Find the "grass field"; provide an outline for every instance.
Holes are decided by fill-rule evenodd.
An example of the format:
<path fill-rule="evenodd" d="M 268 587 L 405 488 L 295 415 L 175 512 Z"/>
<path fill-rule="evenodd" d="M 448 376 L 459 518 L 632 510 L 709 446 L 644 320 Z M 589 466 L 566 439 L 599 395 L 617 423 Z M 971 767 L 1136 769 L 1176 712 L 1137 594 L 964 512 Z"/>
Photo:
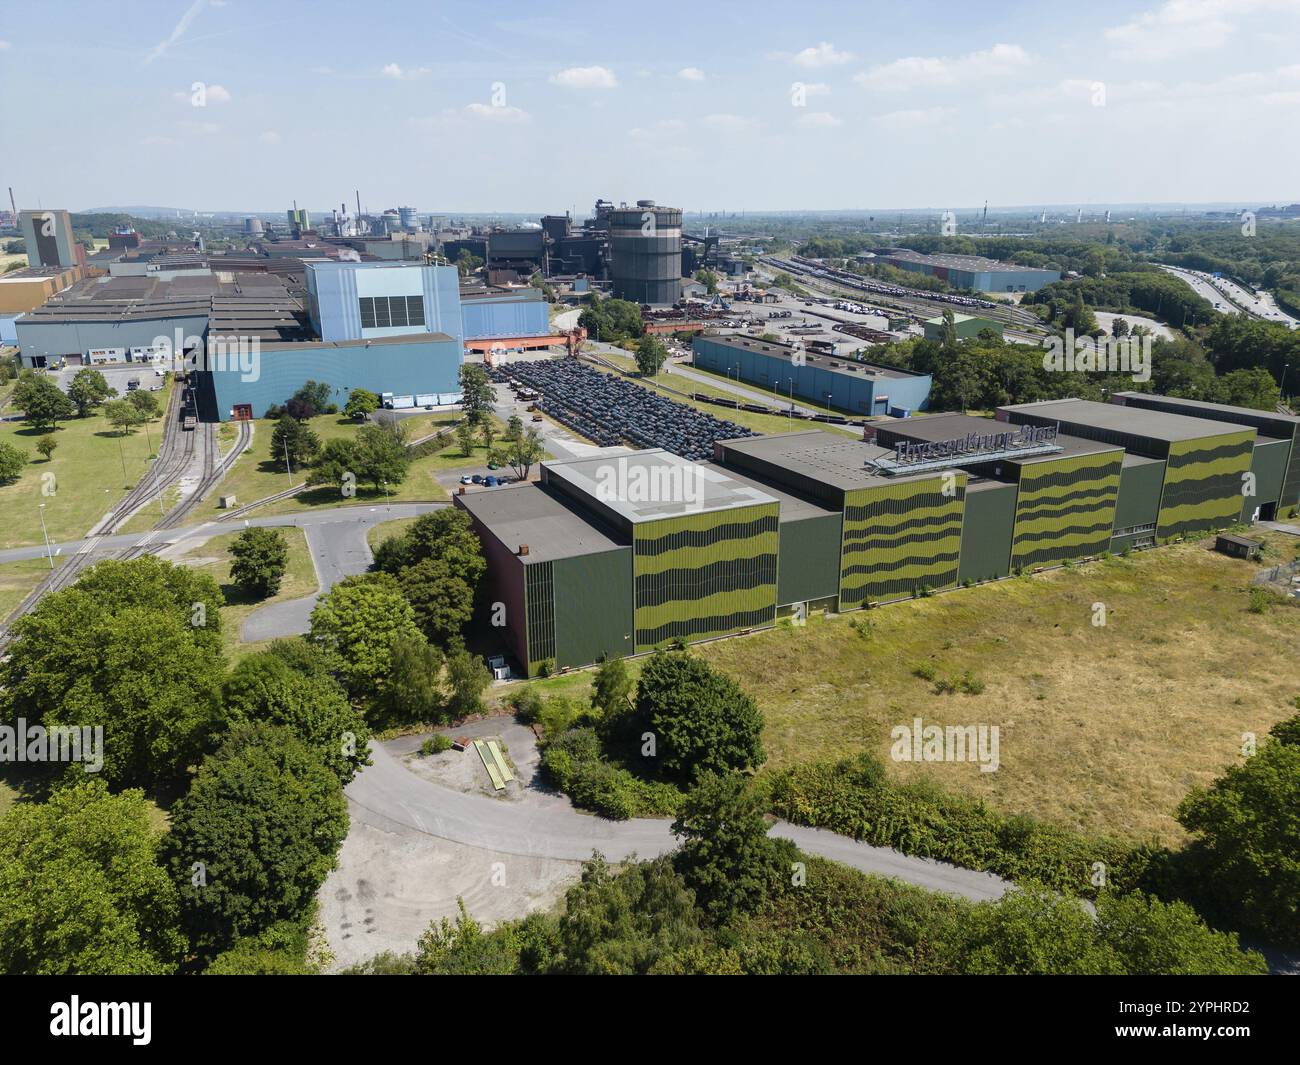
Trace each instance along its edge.
<path fill-rule="evenodd" d="M 697 646 L 696 652 L 734 677 L 757 699 L 764 714 L 768 771 L 802 761 L 831 760 L 867 749 L 883 759 L 895 780 L 927 779 L 989 803 L 1003 813 L 1025 813 L 1081 831 L 1176 844 L 1183 835 L 1172 814 L 1191 786 L 1207 784 L 1228 765 L 1239 763 L 1244 732 L 1263 737 L 1271 725 L 1293 714 L 1300 687 L 1300 607 L 1281 605 L 1264 614 L 1249 613 L 1247 585 L 1260 565 L 1234 560 L 1189 543 L 835 617 L 813 616 L 803 628 L 783 627 Z M 889 762 L 890 730 L 917 717 L 931 725 L 999 725 L 1001 769 L 988 774 L 969 764 Z M 912 674 L 923 663 L 932 663 L 942 678 L 968 673 L 985 686 L 980 694 L 936 695 L 935 685 Z M 590 674 L 586 671 L 537 682 L 541 690 L 586 700 Z M 1300 546 L 1297 538 L 1265 533 L 1272 547 L 1268 565 L 1291 558 Z M 1106 604 L 1106 626 L 1092 625 L 1096 603 Z"/>
<path fill-rule="evenodd" d="M 732 382 L 751 391 L 760 393 L 770 398 L 772 404 L 779 407 L 788 406 L 791 398 L 786 394 L 778 393 L 767 386 L 747 381 L 739 381 L 732 377 Z M 796 395 L 794 400 L 797 405 L 823 414 L 844 415 L 844 411 L 838 411 L 803 397 Z M 727 382 L 727 376 L 688 363 L 687 368 L 695 373 L 719 382 Z M 711 393 L 706 387 L 699 390 Z"/>
<path fill-rule="evenodd" d="M 255 419 L 253 440 L 205 504 L 207 510 L 220 514 L 219 499 L 220 495 L 235 494 L 239 506 L 276 493 L 302 481 L 306 473 L 294 469 L 292 480 L 287 476 L 283 461 L 274 459 L 270 453 L 274 420 Z M 480 465 L 485 461 L 485 451 L 480 444 L 471 458 L 462 458 L 453 438 L 448 449 L 412 463 L 403 484 L 389 487 L 391 502 L 441 500 L 448 499 L 447 491 L 434 479 L 437 473 L 457 466 Z M 282 514 L 320 507 L 373 503 L 385 499 L 385 493 L 359 483 L 354 497 L 342 497 L 336 485 L 307 489 L 293 497 L 270 504 L 258 510 L 258 514 Z M 345 439 L 355 434 L 357 423 L 349 418 L 324 415 L 311 419 L 310 425 L 323 444 L 332 439 Z M 459 412 L 442 412 L 417 415 L 405 420 L 409 440 L 416 439 L 459 419 Z M 505 426 L 496 420 L 499 435 Z"/>
<path fill-rule="evenodd" d="M 35 462 L 29 462 L 18 481 L 0 488 L 0 512 L 5 515 L 0 527 L 0 549 L 42 543 L 40 503 L 45 503 L 45 523 L 51 541 L 80 539 L 149 468 L 150 442 L 155 450 L 161 438 L 163 416 L 148 425 L 148 438 L 143 426 L 120 438 L 101 413 L 83 419 L 75 418 L 59 422 L 51 437 L 59 444 L 50 461 L 42 460 L 34 447 L 42 435 L 21 422 L 0 422 L 0 438 L 26 452 Z M 54 491 L 44 494 L 46 484 Z M 123 458 L 127 469 L 123 477 Z"/>
<path fill-rule="evenodd" d="M 669 372 L 650 379 L 633 376 L 625 379 L 643 387 L 657 391 L 671 400 L 743 426 L 763 434 L 776 434 L 800 430 L 814 426 L 834 432 L 847 432 L 857 435 L 856 431 L 846 427 L 805 421 L 786 417 L 735 410 L 687 398 L 676 393 L 690 392 L 737 400 L 736 394 L 724 388 L 700 383 Z M 635 370 L 635 360 L 632 356 L 600 351 L 598 356 L 626 369 Z M 664 391 L 665 385 L 676 392 Z"/>
<path fill-rule="evenodd" d="M 17 561 L 0 564 L 0 622 L 5 619 L 50 570 L 49 561 L 44 557 L 36 559 Z M 59 558 L 54 558 L 56 568 L 63 561 Z"/>
<path fill-rule="evenodd" d="M 248 597 L 240 588 L 230 582 L 230 546 L 239 533 L 235 532 L 220 535 L 193 549 L 178 561 L 189 561 L 197 571 L 211 575 L 221 588 L 226 604 L 221 611 L 223 647 L 228 661 L 233 662 L 261 648 L 257 643 L 243 644 L 240 640 L 240 629 L 245 618 L 256 609 L 269 604 L 300 598 L 312 594 L 319 586 L 305 537 L 300 529 L 293 527 L 280 528 L 289 546 L 288 565 L 279 591 L 275 596 L 259 600 Z"/>

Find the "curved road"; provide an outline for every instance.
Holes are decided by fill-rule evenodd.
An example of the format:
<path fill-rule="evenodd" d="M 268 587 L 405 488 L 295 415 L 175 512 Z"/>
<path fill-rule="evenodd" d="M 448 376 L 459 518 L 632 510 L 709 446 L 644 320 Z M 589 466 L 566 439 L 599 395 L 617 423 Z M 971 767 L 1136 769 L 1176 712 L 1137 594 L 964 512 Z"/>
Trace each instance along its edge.
<path fill-rule="evenodd" d="M 616 822 L 578 812 L 561 797 L 545 796 L 536 801 L 508 803 L 483 795 L 467 794 L 419 777 L 405 768 L 390 747 L 377 743 L 371 745 L 372 765 L 361 772 L 345 789 L 349 798 L 362 813 L 362 820 L 381 828 L 397 825 L 453 842 L 513 855 L 577 861 L 587 860 L 596 849 L 615 862 L 633 856 L 654 857 L 677 846 L 667 820 L 638 819 Z M 804 850 L 870 873 L 893 877 L 921 887 L 978 901 L 996 899 L 1014 885 L 997 877 L 869 845 L 831 832 L 776 822 L 771 833 L 791 840 Z"/>

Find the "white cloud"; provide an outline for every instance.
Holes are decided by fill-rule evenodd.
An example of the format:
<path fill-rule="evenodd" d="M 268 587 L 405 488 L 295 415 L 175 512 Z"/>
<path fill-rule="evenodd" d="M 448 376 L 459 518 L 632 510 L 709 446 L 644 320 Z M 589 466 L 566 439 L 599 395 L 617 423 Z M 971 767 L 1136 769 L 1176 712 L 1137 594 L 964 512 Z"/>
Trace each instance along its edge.
<path fill-rule="evenodd" d="M 223 86 L 219 84 L 208 85 L 206 92 L 206 98 L 208 103 L 229 103 L 232 99 L 231 93 Z"/>
<path fill-rule="evenodd" d="M 175 44 L 181 40 L 193 21 L 205 6 L 205 0 L 195 0 L 183 14 L 167 38 L 155 46 L 146 57 L 144 61 L 146 65 L 163 56 Z"/>
<path fill-rule="evenodd" d="M 678 71 L 677 77 L 682 80 L 697 82 L 701 82 L 705 80 L 706 76 L 704 72 L 698 68 L 692 67 L 687 67 Z"/>
<path fill-rule="evenodd" d="M 686 122 L 675 119 L 663 119 L 657 121 L 648 127 L 636 127 L 629 130 L 628 135 L 633 138 L 645 140 L 669 137 L 683 131 L 686 127 Z"/>
<path fill-rule="evenodd" d="M 842 120 L 828 112 L 811 112 L 801 116 L 798 120 L 799 125 L 812 128 L 834 128 L 842 125 Z"/>
<path fill-rule="evenodd" d="M 875 116 L 874 121 L 887 129 L 901 131 L 923 127 L 931 127 L 941 124 L 954 116 L 957 112 L 955 108 L 937 106 L 933 108 L 900 110 Z"/>
<path fill-rule="evenodd" d="M 1119 58 L 1158 60 L 1221 47 L 1237 29 L 1237 19 L 1262 11 L 1295 9 L 1291 0 L 1166 0 L 1158 8 L 1145 12 L 1129 22 L 1107 29 L 1104 35 Z"/>
<path fill-rule="evenodd" d="M 701 121 L 706 127 L 725 132 L 742 132 L 757 128 L 758 124 L 756 119 L 729 113 L 715 113 L 703 117 Z"/>
<path fill-rule="evenodd" d="M 792 94 L 796 89 L 800 89 L 804 98 L 825 95 L 830 95 L 832 91 L 828 84 L 820 82 L 811 83 L 795 82 L 792 86 Z"/>
<path fill-rule="evenodd" d="M 9 50 L 11 46 L 10 42 L 6 40 L 0 40 L 0 51 L 4 51 Z"/>
<path fill-rule="evenodd" d="M 429 68 L 424 66 L 413 68 L 402 68 L 398 63 L 388 63 L 381 70 L 381 75 L 397 80 L 408 80 L 425 76 L 432 72 Z"/>
<path fill-rule="evenodd" d="M 600 66 L 567 68 L 553 75 L 549 79 L 551 83 L 567 88 L 584 90 L 616 88 L 618 83 L 614 73 L 606 67 Z"/>
<path fill-rule="evenodd" d="M 475 102 L 467 105 L 464 110 L 467 115 L 473 118 L 489 121 L 512 123 L 519 123 L 531 121 L 531 117 L 527 112 L 520 108 L 512 106 L 496 106 Z"/>
<path fill-rule="evenodd" d="M 808 47 L 797 53 L 792 58 L 792 62 L 803 67 L 812 68 L 841 65 L 855 59 L 853 53 L 837 50 L 831 43 L 822 41 L 815 46 Z"/>
<path fill-rule="evenodd" d="M 1030 61 L 1026 52 L 1019 45 L 997 44 L 991 48 L 957 57 L 905 57 L 853 76 L 856 83 L 873 90 L 900 91 L 931 87 L 950 87 L 974 81 L 1006 76 L 1028 65 Z"/>
<path fill-rule="evenodd" d="M 282 141 L 281 135 L 276 130 L 266 130 L 259 135 L 259 141 L 264 144 L 269 145 L 279 145 Z"/>

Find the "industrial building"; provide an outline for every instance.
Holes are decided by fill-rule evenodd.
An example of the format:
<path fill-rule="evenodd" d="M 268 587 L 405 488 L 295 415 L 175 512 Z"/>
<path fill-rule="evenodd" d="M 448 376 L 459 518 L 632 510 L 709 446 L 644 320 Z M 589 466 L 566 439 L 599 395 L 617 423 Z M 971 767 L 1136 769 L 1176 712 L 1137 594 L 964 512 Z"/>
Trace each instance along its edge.
<path fill-rule="evenodd" d="M 976 316 L 954 313 L 952 317 L 956 339 L 976 338 L 984 330 L 991 330 L 1000 340 L 1004 336 L 1002 323 L 995 320 Z M 943 316 L 926 319 L 922 326 L 925 339 L 937 342 L 942 341 L 945 324 Z"/>
<path fill-rule="evenodd" d="M 21 210 L 19 214 L 19 228 L 24 241 L 29 265 L 33 267 L 59 268 L 86 267 L 85 250 L 74 236 L 70 213 L 65 210 Z"/>
<path fill-rule="evenodd" d="M 455 504 L 467 512 L 486 552 L 490 597 L 506 604 L 506 645 L 531 676 L 544 667 L 586 666 L 603 656 L 641 653 L 676 639 L 702 640 L 770 626 L 787 614 L 814 609 L 842 611 L 1155 544 L 1159 540 L 1209 533 L 1251 518 L 1290 512 L 1300 501 L 1291 481 L 1300 420 L 1201 404 L 1183 414 L 1157 409 L 1180 401 L 1125 395 L 1111 405 L 1072 400 L 1001 408 L 995 420 L 951 413 L 870 425 L 870 439 L 855 440 L 817 430 L 719 441 L 711 463 L 690 463 L 659 449 L 543 464 L 541 482 L 456 495 Z M 1256 496 L 1243 497 L 1246 472 L 1254 475 Z"/>
<path fill-rule="evenodd" d="M 611 259 L 610 272 L 614 297 L 649 306 L 671 306 L 679 301 L 682 275 L 682 213 L 680 209 L 658 206 L 651 200 L 639 200 L 634 208 L 624 206 L 608 210 L 609 251 Z"/>
<path fill-rule="evenodd" d="M 786 343 L 764 341 L 746 336 L 705 334 L 695 337 L 692 345 L 694 366 L 761 386 L 794 400 L 803 399 L 847 413 L 872 415 L 901 414 L 927 409 L 932 377 L 827 354 L 813 354 Z"/>
<path fill-rule="evenodd" d="M 551 332 L 549 322 L 549 306 L 540 290 L 529 286 L 506 291 L 486 290 L 479 292 L 462 292 L 460 298 L 464 341 L 546 335 Z"/>
<path fill-rule="evenodd" d="M 327 341 L 362 340 L 419 333 L 442 332 L 463 342 L 458 273 L 455 267 L 383 262 L 307 261 L 305 278 L 308 315 L 317 337 Z"/>
<path fill-rule="evenodd" d="M 986 292 L 1030 292 L 1061 279 L 1060 271 L 1032 268 L 978 256 L 947 254 L 923 254 L 907 249 L 889 249 L 877 253 L 873 261 L 943 280 L 954 288 Z"/>

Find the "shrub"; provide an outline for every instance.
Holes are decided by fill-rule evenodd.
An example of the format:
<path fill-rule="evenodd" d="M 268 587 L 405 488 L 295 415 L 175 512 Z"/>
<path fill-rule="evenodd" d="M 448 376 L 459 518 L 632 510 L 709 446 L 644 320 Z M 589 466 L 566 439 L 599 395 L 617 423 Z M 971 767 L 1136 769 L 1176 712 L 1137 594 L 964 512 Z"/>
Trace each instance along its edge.
<path fill-rule="evenodd" d="M 913 667 L 912 671 L 913 675 L 923 680 L 931 682 L 935 680 L 938 674 L 936 664 L 929 662 L 923 662 Z"/>
<path fill-rule="evenodd" d="M 525 724 L 531 724 L 540 720 L 543 707 L 543 701 L 537 690 L 530 686 L 525 686 L 513 693 L 509 698 L 508 703 L 514 711 L 519 721 Z"/>
<path fill-rule="evenodd" d="M 426 756 L 434 754 L 442 753 L 451 749 L 452 745 L 452 741 L 446 734 L 438 733 L 430 737 L 421 745 L 420 753 Z"/>

